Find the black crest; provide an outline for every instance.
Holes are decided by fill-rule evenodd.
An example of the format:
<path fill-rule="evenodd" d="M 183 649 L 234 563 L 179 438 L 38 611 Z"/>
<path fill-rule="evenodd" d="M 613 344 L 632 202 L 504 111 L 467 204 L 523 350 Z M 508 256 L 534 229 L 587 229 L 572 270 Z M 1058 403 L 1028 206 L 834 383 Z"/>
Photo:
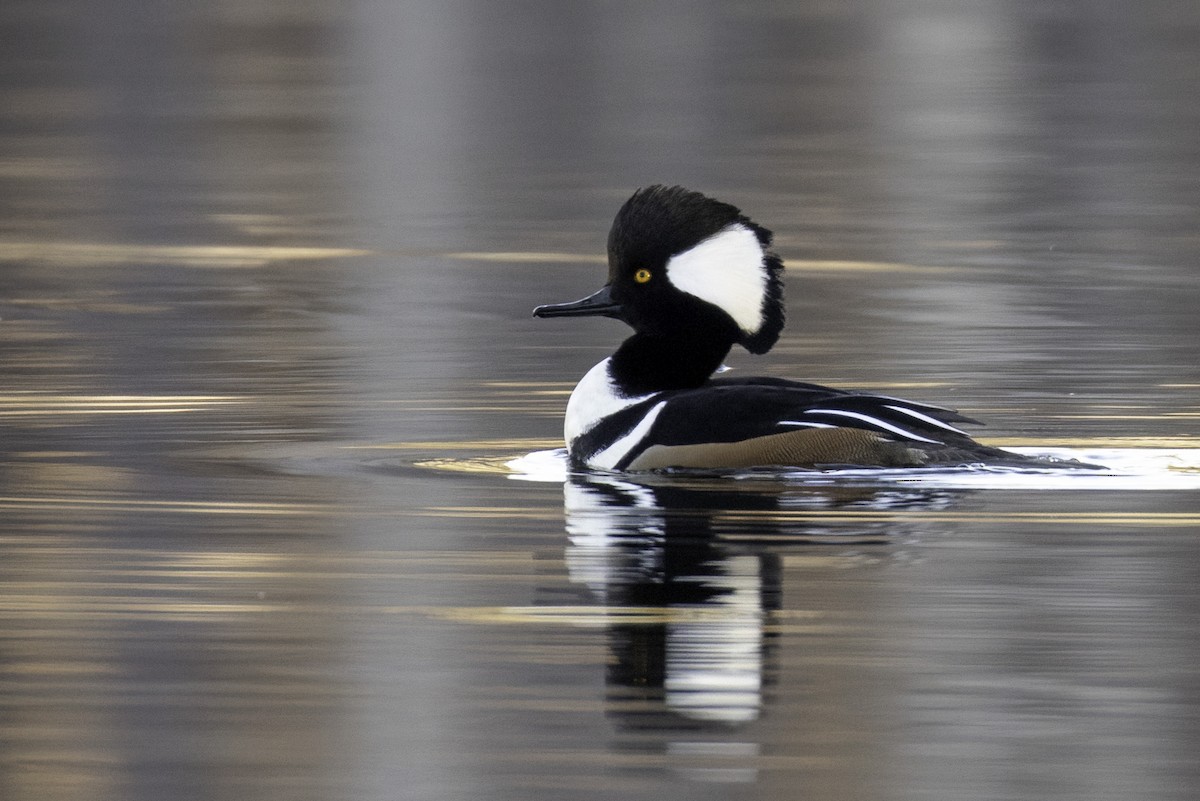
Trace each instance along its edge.
<path fill-rule="evenodd" d="M 751 352 L 758 354 L 767 352 L 777 341 L 785 321 L 783 301 L 782 259 L 767 250 L 772 242 L 772 232 L 749 219 L 736 207 L 679 186 L 655 185 L 640 189 L 629 198 L 617 213 L 608 237 L 609 281 L 615 285 L 641 266 L 665 264 L 670 258 L 689 249 L 733 225 L 742 225 L 753 232 L 764 249 L 764 264 L 767 274 L 762 326 L 754 333 L 741 332 L 738 342 Z"/>

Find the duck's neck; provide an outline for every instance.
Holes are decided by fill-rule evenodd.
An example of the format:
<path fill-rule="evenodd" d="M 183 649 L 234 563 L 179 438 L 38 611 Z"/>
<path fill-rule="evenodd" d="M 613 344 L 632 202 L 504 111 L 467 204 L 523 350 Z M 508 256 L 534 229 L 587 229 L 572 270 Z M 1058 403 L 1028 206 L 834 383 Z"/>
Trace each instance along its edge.
<path fill-rule="evenodd" d="M 610 373 L 622 391 L 631 396 L 648 394 L 659 391 L 700 387 L 721 365 L 732 346 L 726 337 L 706 337 L 699 335 L 663 337 L 637 333 L 625 341 L 611 358 Z"/>

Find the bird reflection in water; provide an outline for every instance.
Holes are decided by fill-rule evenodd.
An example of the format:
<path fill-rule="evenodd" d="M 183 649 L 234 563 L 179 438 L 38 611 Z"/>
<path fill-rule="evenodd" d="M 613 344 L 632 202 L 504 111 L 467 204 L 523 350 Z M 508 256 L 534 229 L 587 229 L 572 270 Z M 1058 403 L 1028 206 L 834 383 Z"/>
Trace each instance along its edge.
<path fill-rule="evenodd" d="M 755 721 L 764 713 L 773 649 L 772 613 L 781 608 L 783 550 L 837 543 L 850 547 L 872 547 L 908 537 L 894 520 L 838 520 L 838 511 L 944 507 L 954 500 L 945 493 L 840 487 L 782 487 L 766 482 L 759 488 L 725 480 L 684 480 L 661 476 L 629 477 L 590 474 L 572 476 L 564 487 L 568 540 L 566 560 L 572 582 L 585 585 L 609 611 L 608 710 L 620 728 L 629 732 L 662 729 L 727 731 Z M 794 512 L 815 509 L 830 513 L 812 516 Z"/>

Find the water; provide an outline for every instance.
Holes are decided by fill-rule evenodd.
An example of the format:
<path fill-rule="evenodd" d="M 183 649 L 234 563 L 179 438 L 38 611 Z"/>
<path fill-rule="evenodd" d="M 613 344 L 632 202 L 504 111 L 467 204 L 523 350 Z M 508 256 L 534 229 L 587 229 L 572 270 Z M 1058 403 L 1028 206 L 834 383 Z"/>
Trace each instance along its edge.
<path fill-rule="evenodd" d="M 5 799 L 310 798 L 577 798 L 1182 799 L 1195 797 L 1200 543 L 1197 314 L 1200 15 L 1182 3 L 1100 8 L 1071 3 L 579 3 L 152 3 L 7 2 L 0 14 L 0 353 L 6 378 L 0 396 L 0 796 Z M 953 406 L 987 421 L 986 442 L 1106 464 L 1098 474 L 971 471 L 644 477 L 568 476 L 559 454 L 562 407 L 574 382 L 624 335 L 618 322 L 530 320 L 533 305 L 578 298 L 601 283 L 607 222 L 636 186 L 678 181 L 736 203 L 774 231 L 788 270 L 789 328 L 769 356 L 732 355 L 733 369 L 878 390 Z"/>

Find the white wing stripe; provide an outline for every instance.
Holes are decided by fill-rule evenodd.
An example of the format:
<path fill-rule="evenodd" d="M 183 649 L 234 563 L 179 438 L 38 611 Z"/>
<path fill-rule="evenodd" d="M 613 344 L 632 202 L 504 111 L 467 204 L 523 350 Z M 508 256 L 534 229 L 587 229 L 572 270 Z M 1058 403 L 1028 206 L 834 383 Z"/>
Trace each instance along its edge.
<path fill-rule="evenodd" d="M 609 470 L 614 470 L 616 466 L 633 448 L 639 444 L 649 431 L 659 414 L 666 405 L 666 401 L 662 401 L 653 407 L 641 420 L 638 424 L 618 439 L 586 460 L 588 466 Z"/>
<path fill-rule="evenodd" d="M 921 436 L 905 430 L 897 426 L 862 413 L 841 410 L 809 409 L 805 414 L 826 414 L 846 417 L 860 420 L 883 430 L 891 432 L 910 439 L 937 444 L 941 444 L 940 441 Z"/>
<path fill-rule="evenodd" d="M 810 428 L 835 428 L 838 427 L 832 424 L 816 422 L 794 421 L 789 421 L 785 420 L 778 423 L 781 426 L 794 426 Z"/>
<path fill-rule="evenodd" d="M 968 436 L 966 432 L 913 409 L 901 406 L 887 404 L 886 407 L 895 411 L 906 414 L 927 424 L 956 433 Z"/>

